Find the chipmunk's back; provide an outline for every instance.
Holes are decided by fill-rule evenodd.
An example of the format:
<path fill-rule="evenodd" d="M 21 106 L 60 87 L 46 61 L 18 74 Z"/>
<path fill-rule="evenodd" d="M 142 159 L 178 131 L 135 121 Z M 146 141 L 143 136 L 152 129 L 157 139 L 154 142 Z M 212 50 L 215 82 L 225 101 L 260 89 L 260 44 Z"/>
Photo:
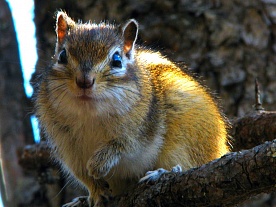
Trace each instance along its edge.
<path fill-rule="evenodd" d="M 159 89 L 156 94 L 163 104 L 166 120 L 165 119 L 166 131 L 163 147 L 157 162 L 156 168 L 161 167 L 170 168 L 173 162 L 176 165 L 180 163 L 182 167 L 187 169 L 192 167 L 199 166 L 207 162 L 223 155 L 229 150 L 227 146 L 227 126 L 224 118 L 215 102 L 207 90 L 183 70 L 160 54 L 160 53 L 147 50 L 139 50 L 137 53 L 138 64 L 141 64 L 140 68 L 147 68 L 150 72 L 155 88 Z"/>

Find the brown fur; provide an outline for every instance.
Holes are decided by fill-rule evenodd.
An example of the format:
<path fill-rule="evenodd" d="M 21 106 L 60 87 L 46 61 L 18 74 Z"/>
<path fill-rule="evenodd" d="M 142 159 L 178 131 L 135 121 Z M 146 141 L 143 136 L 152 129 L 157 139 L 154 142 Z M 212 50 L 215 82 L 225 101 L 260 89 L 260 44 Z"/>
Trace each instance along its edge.
<path fill-rule="evenodd" d="M 94 199 L 94 206 L 102 206 L 102 195 L 108 197 L 109 192 L 105 184 L 108 183 L 113 195 L 120 194 L 133 185 L 148 171 L 161 167 L 169 169 L 178 164 L 184 169 L 198 166 L 221 156 L 227 152 L 226 124 L 216 104 L 204 87 L 203 87 L 173 63 L 158 53 L 135 47 L 135 42 L 137 35 L 137 21 L 131 20 L 122 27 L 106 24 L 76 24 L 64 12 L 59 12 L 57 19 L 57 41 L 54 65 L 44 75 L 40 85 L 36 100 L 36 113 L 41 125 L 42 129 L 47 135 L 61 162 L 66 170 L 70 171 L 88 190 L 90 194 L 90 204 Z M 117 51 L 122 56 L 122 71 L 111 68 L 112 55 Z M 93 87 L 81 88 L 76 84 L 76 80 L 83 76 L 95 81 Z M 65 48 L 68 64 L 58 63 L 60 53 Z"/>

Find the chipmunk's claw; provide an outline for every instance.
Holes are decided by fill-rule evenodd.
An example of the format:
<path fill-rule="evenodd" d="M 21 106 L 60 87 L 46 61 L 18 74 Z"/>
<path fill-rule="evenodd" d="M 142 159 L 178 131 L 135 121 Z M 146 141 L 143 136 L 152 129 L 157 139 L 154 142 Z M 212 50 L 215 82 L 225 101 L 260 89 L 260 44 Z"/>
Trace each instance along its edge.
<path fill-rule="evenodd" d="M 156 170 L 152 171 L 148 171 L 144 177 L 139 180 L 139 183 L 145 182 L 149 183 L 147 182 L 153 182 L 158 180 L 162 175 L 166 173 L 171 172 L 177 173 L 182 172 L 182 169 L 180 165 L 177 165 L 173 167 L 171 171 L 166 170 L 162 168 L 160 168 Z"/>
<path fill-rule="evenodd" d="M 88 197 L 86 196 L 82 196 L 75 198 L 70 202 L 63 205 L 61 206 L 64 207 L 89 207 L 88 201 Z"/>

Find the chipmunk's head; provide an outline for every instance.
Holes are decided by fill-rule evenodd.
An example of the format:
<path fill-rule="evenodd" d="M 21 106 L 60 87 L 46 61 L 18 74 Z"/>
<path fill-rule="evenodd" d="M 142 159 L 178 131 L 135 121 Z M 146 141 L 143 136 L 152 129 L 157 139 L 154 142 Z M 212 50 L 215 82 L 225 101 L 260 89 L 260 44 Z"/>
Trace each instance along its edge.
<path fill-rule="evenodd" d="M 138 31 L 138 25 L 136 21 L 132 19 L 122 26 L 116 26 L 112 24 L 104 23 L 96 24 L 88 22 L 84 24 L 75 22 L 63 12 L 57 12 L 56 28 L 57 40 L 53 66 L 50 73 L 52 82 L 50 86 L 54 97 L 58 98 L 66 104 L 76 103 L 79 107 L 83 104 L 93 108 L 99 113 L 103 112 L 114 113 L 123 113 L 129 109 L 139 98 L 139 86 L 137 82 L 137 75 L 133 69 L 135 51 L 134 47 Z"/>

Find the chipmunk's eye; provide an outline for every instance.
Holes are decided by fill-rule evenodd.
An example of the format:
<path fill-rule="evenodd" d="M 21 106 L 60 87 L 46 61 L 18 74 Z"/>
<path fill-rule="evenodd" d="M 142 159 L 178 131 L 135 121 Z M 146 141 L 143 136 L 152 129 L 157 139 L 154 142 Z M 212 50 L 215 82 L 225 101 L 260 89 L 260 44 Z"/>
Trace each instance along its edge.
<path fill-rule="evenodd" d="M 122 59 L 118 52 L 117 52 L 113 54 L 112 59 L 112 64 L 111 62 L 113 68 L 114 67 L 122 68 Z"/>
<path fill-rule="evenodd" d="M 67 64 L 67 56 L 66 51 L 64 48 L 60 53 L 58 59 L 58 63 L 61 64 Z"/>

